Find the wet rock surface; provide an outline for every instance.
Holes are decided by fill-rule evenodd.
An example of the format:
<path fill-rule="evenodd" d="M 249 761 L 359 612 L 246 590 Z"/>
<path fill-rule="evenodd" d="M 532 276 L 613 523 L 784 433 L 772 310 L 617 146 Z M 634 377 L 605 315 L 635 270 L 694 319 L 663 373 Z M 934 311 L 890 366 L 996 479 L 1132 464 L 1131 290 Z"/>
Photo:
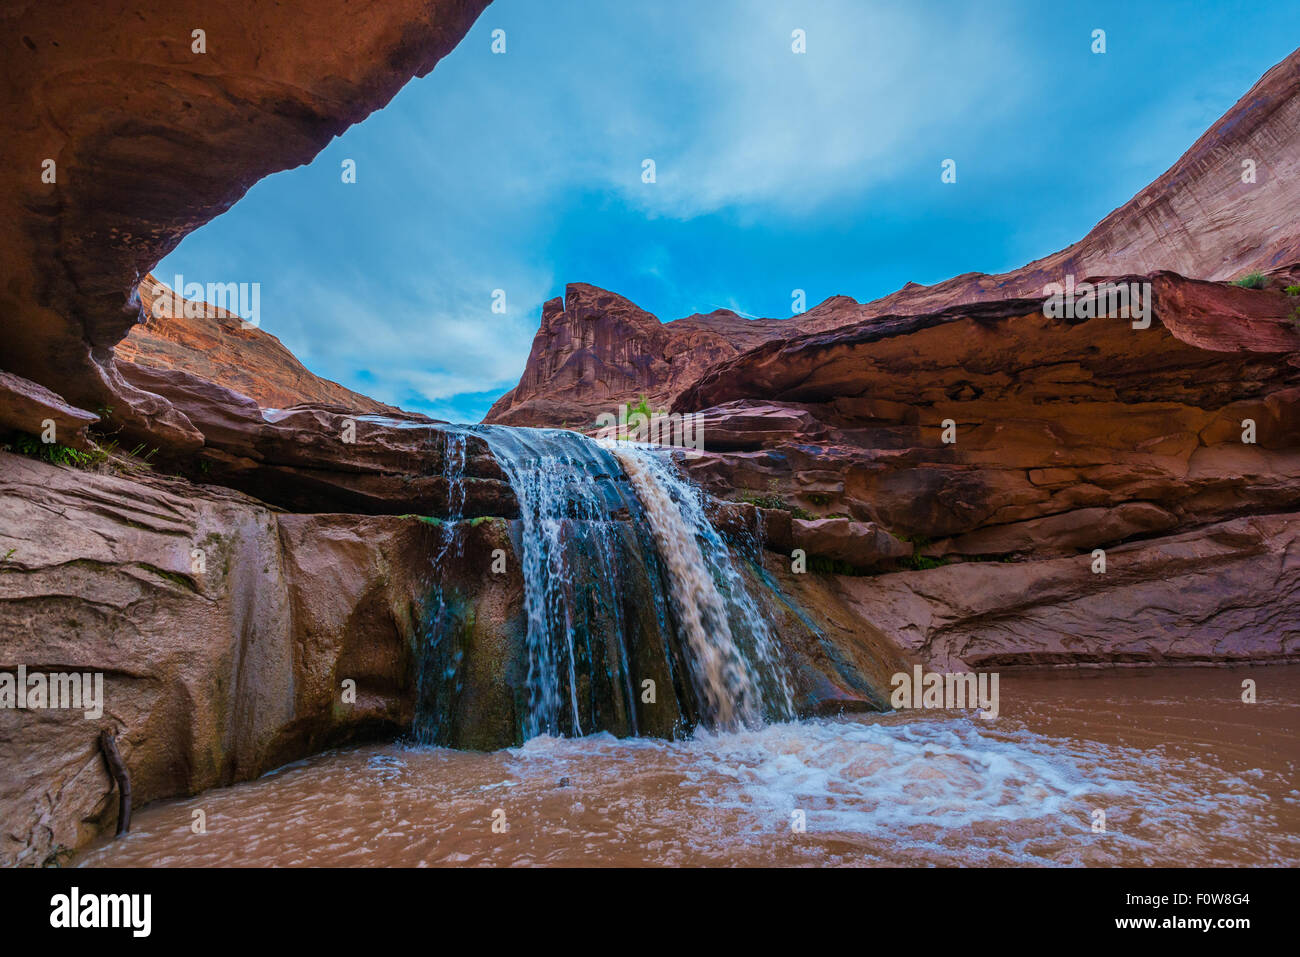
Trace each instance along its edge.
<path fill-rule="evenodd" d="M 411 719 L 412 638 L 425 589 L 420 558 L 429 554 L 431 527 L 415 518 L 280 514 L 236 492 L 160 477 L 86 473 L 0 452 L 0 669 L 104 674 L 103 717 L 88 721 L 80 710 L 0 710 L 0 860 L 35 865 L 111 826 L 117 807 L 97 744 L 100 729 L 112 730 L 131 773 L 136 804 L 242 780 L 332 744 L 398 733 Z M 342 701 L 342 680 L 356 681 L 356 702 Z"/>
<path fill-rule="evenodd" d="M 113 826 L 118 805 L 97 747 L 100 730 L 113 732 L 130 771 L 137 805 L 252 778 L 287 762 L 345 742 L 410 734 L 421 710 L 435 715 L 441 744 L 488 751 L 523 741 L 527 661 L 519 521 L 485 517 L 453 523 L 415 516 L 283 513 L 233 490 L 140 471 L 127 475 L 81 471 L 0 452 L 0 669 L 104 674 L 103 715 L 89 721 L 80 710 L 0 710 L 0 861 L 29 865 L 51 862 Z M 742 561 L 743 573 L 779 635 L 799 714 L 882 708 L 881 680 L 906 662 L 875 630 L 865 637 L 826 580 L 784 574 L 769 559 Z M 638 701 L 639 732 L 673 738 L 696 719 L 674 704 L 672 666 L 655 649 L 664 625 L 654 621 L 656 570 L 631 568 L 617 600 L 632 628 L 637 684 L 649 675 L 665 690 L 655 706 Z M 584 682 L 597 708 L 589 716 L 620 735 L 633 732 L 599 717 L 615 699 Z M 645 555 L 636 528 L 621 521 L 625 560 Z M 595 682 L 602 671 L 594 661 L 586 681 Z"/>

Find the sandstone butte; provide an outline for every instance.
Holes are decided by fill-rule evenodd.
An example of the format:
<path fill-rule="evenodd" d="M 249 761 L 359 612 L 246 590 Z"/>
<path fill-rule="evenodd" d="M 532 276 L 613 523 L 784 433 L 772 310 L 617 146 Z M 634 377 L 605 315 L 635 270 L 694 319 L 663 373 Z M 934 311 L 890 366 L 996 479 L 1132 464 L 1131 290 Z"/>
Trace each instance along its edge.
<path fill-rule="evenodd" d="M 9 129 L 0 156 L 15 176 L 0 200 L 0 252 L 8 268 L 0 299 L 7 318 L 0 372 L 0 428 L 11 445 L 53 418 L 63 444 L 86 452 L 110 441 L 156 449 L 149 468 L 132 455 L 83 471 L 0 450 L 0 667 L 26 663 L 106 673 L 104 720 L 0 712 L 0 862 L 53 863 L 113 824 L 117 806 L 95 740 L 102 727 L 116 734 L 140 803 L 250 778 L 284 762 L 349 740 L 400 733 L 413 719 L 412 661 L 436 519 L 448 510 L 444 441 L 425 417 L 389 408 L 311 374 L 271 336 L 225 315 L 189 319 L 173 292 L 154 288 L 149 272 L 182 237 L 230 207 L 262 176 L 311 160 L 332 137 L 381 107 L 412 77 L 425 75 L 465 35 L 487 0 L 395 0 L 358 9 L 340 0 L 292 0 L 251 10 L 178 0 L 142 4 L 134 21 L 99 3 L 34 4 L 6 10 L 0 82 Z M 837 296 L 792 319 L 747 320 L 723 310 L 664 323 L 616 294 L 575 282 L 548 304 L 521 382 L 491 410 L 491 422 L 585 427 L 624 400 L 703 415 L 707 453 L 683 464 L 714 496 L 715 523 L 737 541 L 759 536 L 762 563 L 790 600 L 770 612 L 797 667 L 804 711 L 868 706 L 883 675 L 914 661 L 935 668 L 1295 661 L 1300 633 L 1300 337 L 1285 286 L 1299 281 L 1300 50 L 1269 71 L 1177 164 L 1072 247 L 1002 276 L 970 274 L 862 304 Z M 519 623 L 523 583 L 477 575 L 472 558 L 512 544 L 519 505 L 487 446 L 468 443 L 465 516 L 498 519 L 471 525 L 460 585 L 481 611 L 469 636 L 484 690 L 499 682 L 493 651 Z M 1135 331 L 1125 319 L 1047 319 L 1040 290 L 1068 273 L 1152 283 L 1151 328 Z M 211 51 L 196 61 L 188 40 L 201 10 Z M 358 705 L 335 707 L 338 676 L 357 678 Z M 467 745 L 497 747 L 492 710 Z M 799 546 L 811 557 L 808 574 L 790 574 L 789 551 Z M 1261 290 L 1228 283 L 1251 270 L 1268 275 Z M 356 421 L 356 443 L 333 441 L 344 418 Z M 1257 182 L 1241 183 L 1241 158 L 1256 159 Z M 44 159 L 57 161 L 57 184 L 39 179 Z M 200 575 L 191 564 L 196 543 L 211 557 Z M 1107 573 L 1091 572 L 1097 548 L 1106 550 Z M 958 442 L 940 440 L 949 419 Z"/>

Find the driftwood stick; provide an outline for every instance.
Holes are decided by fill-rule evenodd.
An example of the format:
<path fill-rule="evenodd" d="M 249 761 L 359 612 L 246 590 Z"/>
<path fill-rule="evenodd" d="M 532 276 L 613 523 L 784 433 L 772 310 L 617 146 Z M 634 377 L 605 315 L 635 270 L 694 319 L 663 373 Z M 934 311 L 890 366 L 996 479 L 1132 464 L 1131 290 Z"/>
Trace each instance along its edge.
<path fill-rule="evenodd" d="M 109 772 L 119 791 L 119 812 L 116 836 L 129 831 L 131 812 L 131 787 L 129 773 L 117 747 L 115 736 L 107 730 L 102 730 L 100 734 L 100 744 Z"/>

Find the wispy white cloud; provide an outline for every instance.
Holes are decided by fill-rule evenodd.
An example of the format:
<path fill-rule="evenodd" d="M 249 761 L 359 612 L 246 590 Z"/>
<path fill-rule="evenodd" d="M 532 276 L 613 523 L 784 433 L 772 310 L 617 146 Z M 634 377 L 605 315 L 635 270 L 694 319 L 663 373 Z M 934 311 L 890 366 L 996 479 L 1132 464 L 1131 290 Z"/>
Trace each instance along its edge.
<path fill-rule="evenodd" d="M 1013 110 L 1026 84 L 1012 30 L 986 13 L 957 7 L 942 14 L 912 4 L 888 7 L 851 0 L 829 0 L 814 4 L 729 2 L 703 4 L 625 4 L 601 17 L 601 7 L 561 5 L 546 11 L 562 21 L 547 34 L 572 37 L 571 47 L 542 59 L 528 45 L 534 8 L 520 2 L 495 3 L 483 23 L 515 25 L 520 62 L 537 71 L 526 85 L 485 83 L 468 124 L 471 137 L 498 137 L 510 160 L 494 171 L 494 190 L 525 195 L 576 184 L 599 185 L 654 215 L 688 218 L 729 206 L 760 204 L 787 211 L 812 208 L 835 197 L 863 192 L 917 161 L 937 166 L 954 129 L 968 128 L 975 109 L 986 122 L 994 112 Z M 642 161 L 648 157 L 656 162 L 655 184 L 642 183 Z M 805 31 L 807 53 L 792 52 L 792 32 Z"/>
<path fill-rule="evenodd" d="M 653 2 L 495 0 L 460 47 L 383 109 L 336 140 L 314 163 L 258 183 L 234 209 L 186 239 L 159 271 L 205 281 L 262 282 L 262 327 L 279 336 L 313 371 L 390 402 L 461 420 L 478 418 L 492 393 L 513 387 L 522 372 L 544 301 L 573 280 L 607 285 L 666 319 L 723 305 L 743 314 L 786 315 L 792 288 L 806 289 L 809 305 L 838 292 L 869 299 L 913 279 L 936 281 L 966 270 L 1011 268 L 1073 241 L 1162 170 L 1268 66 L 1290 50 L 1285 36 L 1234 33 L 1235 13 L 1207 10 L 1181 17 L 1119 0 L 1097 0 L 1087 9 L 1028 1 L 865 0 L 657 0 Z M 1111 30 L 1111 53 L 1093 58 L 1088 33 L 1099 22 Z M 939 190 L 939 163 L 958 160 L 960 188 Z M 509 53 L 490 54 L 490 33 L 507 29 Z M 339 163 L 356 159 L 358 183 L 341 185 Z M 492 289 L 506 290 L 508 313 L 491 313 Z M 645 158 L 656 160 L 657 183 L 640 181 Z M 806 31 L 807 53 L 790 51 L 794 29 Z"/>
<path fill-rule="evenodd" d="M 316 372 L 385 401 L 399 405 L 416 395 L 426 403 L 451 400 L 458 395 L 512 387 L 524 366 L 538 322 L 531 307 L 550 289 L 550 276 L 523 275 L 508 279 L 500 276 L 471 278 L 471 273 L 451 270 L 424 283 L 410 276 L 387 282 L 380 276 L 354 276 L 347 284 L 326 286 L 307 274 L 277 276 L 265 297 L 271 306 L 263 311 L 275 317 L 273 331 L 291 351 Z M 506 314 L 492 312 L 492 291 L 499 288 L 506 290 Z"/>

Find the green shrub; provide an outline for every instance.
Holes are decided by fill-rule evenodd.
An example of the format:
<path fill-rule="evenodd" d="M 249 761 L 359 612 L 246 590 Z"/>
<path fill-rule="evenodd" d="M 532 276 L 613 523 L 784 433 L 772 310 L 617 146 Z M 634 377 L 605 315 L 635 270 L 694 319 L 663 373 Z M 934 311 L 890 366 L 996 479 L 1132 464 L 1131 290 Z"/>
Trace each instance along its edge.
<path fill-rule="evenodd" d="M 932 540 L 924 535 L 916 535 L 894 534 L 894 537 L 900 541 L 912 543 L 918 551 L 932 544 Z"/>
<path fill-rule="evenodd" d="M 108 458 L 108 454 L 103 448 L 97 448 L 90 451 L 82 451 L 57 443 L 45 443 L 32 436 L 23 434 L 17 437 L 12 446 L 13 450 L 19 454 L 43 460 L 56 465 L 80 468 L 88 468 L 104 463 Z"/>
<path fill-rule="evenodd" d="M 751 504 L 758 508 L 769 509 L 790 510 L 791 508 L 784 500 L 777 496 L 762 496 L 751 493 L 742 493 L 739 499 L 743 502 Z"/>
<path fill-rule="evenodd" d="M 404 513 L 398 517 L 406 519 L 416 519 L 421 522 L 437 527 L 443 525 L 442 520 L 437 517 L 431 516 L 425 516 L 412 513 Z"/>
<path fill-rule="evenodd" d="M 628 406 L 628 419 L 637 414 L 641 414 L 648 418 L 654 413 L 649 404 L 646 396 L 642 394 L 637 405 Z"/>
<path fill-rule="evenodd" d="M 1290 285 L 1284 288 L 1285 293 L 1290 296 L 1300 296 L 1300 285 Z"/>
<path fill-rule="evenodd" d="M 816 572 L 859 577 L 871 576 L 873 572 L 839 559 L 833 559 L 822 556 L 811 556 L 808 560 L 808 566 L 811 570 Z"/>
<path fill-rule="evenodd" d="M 1261 273 L 1257 271 L 1248 274 L 1238 279 L 1233 281 L 1233 284 L 1243 288 L 1254 289 L 1263 289 L 1267 284 L 1267 278 Z"/>
<path fill-rule="evenodd" d="M 901 566 L 914 570 L 928 570 L 944 566 L 948 563 L 947 559 L 941 558 L 937 559 L 917 554 L 914 554 L 900 561 Z"/>
<path fill-rule="evenodd" d="M 776 495 L 760 495 L 753 493 L 741 493 L 739 500 L 761 509 L 788 511 L 793 518 L 804 520 L 813 520 L 817 517 L 801 507 L 793 505 Z"/>

